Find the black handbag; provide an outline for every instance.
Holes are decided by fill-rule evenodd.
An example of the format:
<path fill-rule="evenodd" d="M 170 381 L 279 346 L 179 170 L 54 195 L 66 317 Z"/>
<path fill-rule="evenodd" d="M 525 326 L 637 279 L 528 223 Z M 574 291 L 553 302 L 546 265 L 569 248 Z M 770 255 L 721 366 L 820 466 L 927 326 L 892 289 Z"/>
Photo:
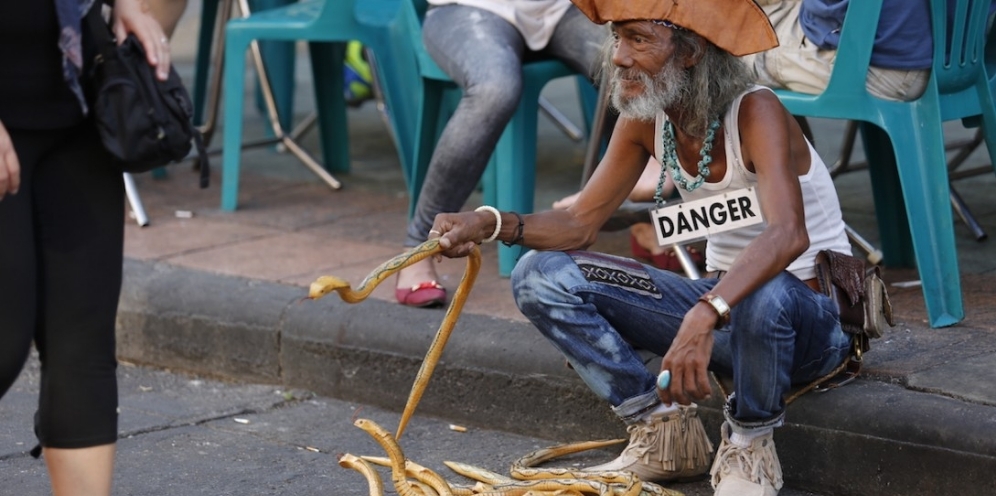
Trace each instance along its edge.
<path fill-rule="evenodd" d="M 118 161 L 123 172 L 141 173 L 184 159 L 195 145 L 198 153 L 197 163 L 200 173 L 200 188 L 208 187 L 210 174 L 209 165 L 201 134 L 193 124 L 193 106 L 189 95 L 175 69 L 171 66 L 167 81 L 157 80 L 154 68 L 148 64 L 144 49 L 136 37 L 130 34 L 119 46 L 115 41 L 110 28 L 101 15 L 101 7 L 99 1 L 86 16 L 89 39 L 90 64 L 85 70 L 90 109 L 104 146 Z"/>

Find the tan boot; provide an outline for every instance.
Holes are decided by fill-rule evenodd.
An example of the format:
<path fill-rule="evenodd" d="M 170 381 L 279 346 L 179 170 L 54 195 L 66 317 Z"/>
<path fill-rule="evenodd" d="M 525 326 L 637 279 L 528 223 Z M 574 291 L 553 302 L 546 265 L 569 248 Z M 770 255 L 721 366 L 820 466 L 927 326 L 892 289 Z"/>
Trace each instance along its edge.
<path fill-rule="evenodd" d="M 704 475 L 708 469 L 713 448 L 697 415 L 697 407 L 693 405 L 687 407 L 681 406 L 678 411 L 667 414 L 651 416 L 647 421 L 631 425 L 627 429 L 630 435 L 630 442 L 618 458 L 605 464 L 585 468 L 586 471 L 630 471 L 644 481 L 659 482 L 694 479 Z"/>
<path fill-rule="evenodd" d="M 715 496 L 776 496 L 783 484 L 782 472 L 775 448 L 772 433 L 753 439 L 748 447 L 735 446 L 729 441 L 730 427 L 729 422 L 724 422 L 722 429 L 722 440 L 710 473 L 712 485 L 715 490 Z"/>

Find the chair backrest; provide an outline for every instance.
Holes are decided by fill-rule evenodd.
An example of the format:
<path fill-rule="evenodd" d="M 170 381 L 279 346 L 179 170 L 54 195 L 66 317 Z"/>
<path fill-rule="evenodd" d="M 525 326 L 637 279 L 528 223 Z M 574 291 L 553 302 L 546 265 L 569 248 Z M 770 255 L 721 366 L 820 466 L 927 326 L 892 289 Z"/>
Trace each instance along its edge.
<path fill-rule="evenodd" d="M 826 95 L 849 94 L 856 88 L 864 88 L 882 6 L 883 0 L 861 0 L 850 2 L 841 28 L 835 64 L 824 93 Z"/>
<path fill-rule="evenodd" d="M 986 33 L 990 0 L 931 0 L 932 33 L 934 41 L 933 70 L 941 94 L 955 93 L 973 86 L 985 69 L 985 55 Z"/>

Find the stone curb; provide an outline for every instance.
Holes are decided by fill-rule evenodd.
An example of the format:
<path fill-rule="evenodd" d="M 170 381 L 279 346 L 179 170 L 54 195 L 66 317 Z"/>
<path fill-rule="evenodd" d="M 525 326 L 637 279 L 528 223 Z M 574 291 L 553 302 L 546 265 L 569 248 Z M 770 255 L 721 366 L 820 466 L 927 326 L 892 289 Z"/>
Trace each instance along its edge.
<path fill-rule="evenodd" d="M 122 360 L 238 380 L 255 381 L 309 389 L 323 395 L 400 410 L 426 350 L 442 319 L 443 310 L 410 309 L 373 299 L 351 306 L 332 296 L 317 301 L 305 300 L 302 287 L 208 273 L 161 263 L 126 259 L 118 322 L 118 353 Z M 802 396 L 788 411 L 786 424 L 775 437 L 786 478 L 799 488 L 844 495 L 996 494 L 996 409 L 939 395 L 912 391 L 897 385 L 866 379 L 836 391 Z M 627 436 L 623 427 L 565 364 L 560 354 L 528 324 L 465 313 L 456 326 L 418 411 L 462 423 L 564 441 Z M 719 400 L 703 402 L 700 413 L 715 444 L 722 418 Z"/>

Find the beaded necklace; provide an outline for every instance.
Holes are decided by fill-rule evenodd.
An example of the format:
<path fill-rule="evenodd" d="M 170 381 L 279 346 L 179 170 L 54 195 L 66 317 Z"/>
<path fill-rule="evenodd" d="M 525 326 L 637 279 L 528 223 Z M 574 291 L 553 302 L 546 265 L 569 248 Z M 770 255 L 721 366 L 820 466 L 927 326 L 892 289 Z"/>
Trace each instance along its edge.
<path fill-rule="evenodd" d="M 673 124 L 667 119 L 662 126 L 662 167 L 654 198 L 659 208 L 663 205 L 662 191 L 667 169 L 671 169 L 671 175 L 676 184 L 689 192 L 694 190 L 700 186 L 710 174 L 709 165 L 712 161 L 711 152 L 716 130 L 720 127 L 720 123 L 718 119 L 711 122 L 699 153 L 701 158 L 698 164 L 698 174 L 690 184 L 681 173 L 681 167 L 678 162 Z"/>

